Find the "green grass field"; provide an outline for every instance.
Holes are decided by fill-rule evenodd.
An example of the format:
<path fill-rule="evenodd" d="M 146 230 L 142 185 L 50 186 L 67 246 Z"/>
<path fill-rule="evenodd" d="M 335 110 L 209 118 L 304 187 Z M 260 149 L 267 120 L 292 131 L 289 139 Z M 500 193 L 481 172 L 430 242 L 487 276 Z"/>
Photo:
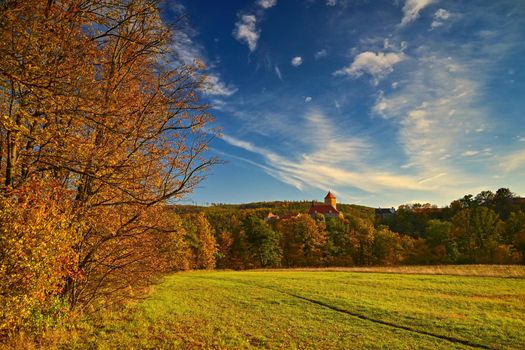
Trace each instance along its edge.
<path fill-rule="evenodd" d="M 179 273 L 167 277 L 155 287 L 148 298 L 120 312 L 110 313 L 68 347 L 109 349 L 122 348 L 148 349 L 157 348 L 236 348 L 308 349 L 389 348 L 419 349 L 482 348 L 525 348 L 525 278 L 515 278 L 439 275 L 370 273 L 342 271 L 291 271 L 259 271 L 243 272 L 221 271 Z"/>

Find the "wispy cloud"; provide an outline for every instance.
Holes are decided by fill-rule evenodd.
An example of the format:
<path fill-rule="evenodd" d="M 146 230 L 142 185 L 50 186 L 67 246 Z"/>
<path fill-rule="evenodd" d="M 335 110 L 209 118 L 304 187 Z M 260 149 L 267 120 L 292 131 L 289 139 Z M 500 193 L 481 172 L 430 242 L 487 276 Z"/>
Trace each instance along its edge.
<path fill-rule="evenodd" d="M 276 74 L 279 79 L 280 80 L 282 81 L 283 80 L 281 71 L 280 70 L 278 66 L 275 66 L 274 69 Z"/>
<path fill-rule="evenodd" d="M 337 4 L 337 0 L 327 0 L 326 3 L 327 6 L 336 6 Z"/>
<path fill-rule="evenodd" d="M 357 55 L 351 65 L 336 71 L 333 75 L 347 75 L 356 78 L 366 73 L 372 76 L 375 85 L 389 74 L 392 73 L 396 64 L 406 59 L 406 55 L 401 52 L 400 53 L 392 52 L 386 53 L 380 52 L 376 53 L 367 51 Z"/>
<path fill-rule="evenodd" d="M 490 154 L 490 149 L 478 150 L 468 149 L 468 142 L 477 143 L 480 133 L 465 134 L 466 130 L 477 125 L 488 125 L 487 113 L 477 102 L 481 89 L 479 78 L 460 58 L 442 57 L 428 47 L 423 46 L 414 54 L 417 58 L 411 58 L 410 71 L 406 71 L 406 81 L 396 89 L 387 93 L 380 92 L 373 108 L 373 112 L 399 126 L 398 141 L 407 156 L 409 167 L 425 178 L 429 178 L 437 183 L 441 182 L 450 186 L 458 185 L 468 178 L 471 184 L 476 182 L 475 176 L 465 176 L 463 164 L 456 163 L 462 157 L 470 157 Z M 436 172 L 443 175 L 438 178 L 434 176 Z"/>
<path fill-rule="evenodd" d="M 257 3 L 257 5 L 265 9 L 271 8 L 277 4 L 277 0 L 258 0 Z"/>
<path fill-rule="evenodd" d="M 199 61 L 203 63 L 207 67 L 204 72 L 206 78 L 202 90 L 205 93 L 209 95 L 220 96 L 230 96 L 239 90 L 231 83 L 226 83 L 221 79 L 220 74 L 213 69 L 210 64 L 204 47 L 196 42 L 193 38 L 196 34 L 194 30 L 187 25 L 186 31 L 182 30 L 174 31 L 171 48 L 175 54 L 174 61 L 175 64 L 185 64 L 192 65 Z M 174 10 L 179 11 L 176 13 L 184 12 L 185 8 L 181 5 L 178 5 Z"/>
<path fill-rule="evenodd" d="M 509 173 L 521 169 L 525 169 L 525 150 L 521 149 L 511 153 L 505 156 L 501 159 L 500 166 L 505 172 Z"/>
<path fill-rule="evenodd" d="M 410 23 L 414 21 L 418 18 L 421 11 L 426 7 L 438 1 L 436 0 L 406 0 L 402 10 L 403 10 L 403 17 L 400 26 L 405 26 Z"/>
<path fill-rule="evenodd" d="M 463 151 L 462 156 L 466 157 L 470 157 L 478 155 L 480 152 L 481 151 L 473 150 L 468 150 L 464 152 Z"/>
<path fill-rule="evenodd" d="M 444 9 L 440 8 L 435 12 L 433 21 L 431 24 L 431 28 L 434 29 L 443 26 L 444 22 L 450 18 L 451 14 L 450 12 Z"/>
<path fill-rule="evenodd" d="M 206 94 L 216 96 L 224 96 L 228 97 L 236 93 L 239 90 L 231 84 L 227 85 L 221 80 L 218 74 L 210 74 L 206 76 L 203 90 Z"/>
<path fill-rule="evenodd" d="M 322 58 L 327 56 L 328 53 L 326 49 L 322 49 L 322 50 L 317 51 L 314 55 L 315 60 L 318 60 Z"/>
<path fill-rule="evenodd" d="M 204 55 L 203 54 L 204 50 L 203 47 L 195 43 L 188 33 L 181 31 L 175 31 L 173 34 L 173 40 L 172 47 L 176 55 L 176 60 L 184 64 L 193 64 L 197 60 L 202 60 Z"/>
<path fill-rule="evenodd" d="M 368 166 L 363 159 L 370 147 L 366 141 L 360 138 L 344 136 L 334 127 L 326 116 L 318 111 L 313 110 L 305 116 L 304 127 L 298 138 L 303 139 L 305 150 L 295 157 L 278 153 L 255 145 L 249 142 L 225 135 L 223 139 L 229 144 L 260 155 L 264 158 L 267 173 L 272 176 L 301 190 L 308 186 L 325 190 L 337 186 L 346 187 L 351 186 L 372 193 L 388 189 L 423 190 L 428 189 L 427 181 L 422 181 L 416 177 L 397 174 Z"/>
<path fill-rule="evenodd" d="M 256 0 L 256 5 L 260 8 L 252 8 L 252 13 L 248 13 L 238 12 L 238 18 L 233 31 L 233 36 L 239 41 L 247 44 L 251 52 L 255 51 L 261 35 L 260 22 L 266 10 L 277 5 L 277 0 Z"/>
<path fill-rule="evenodd" d="M 235 24 L 235 28 L 233 32 L 234 37 L 239 41 L 247 43 L 250 51 L 254 51 L 256 49 L 257 45 L 260 35 L 260 30 L 256 27 L 257 19 L 255 15 L 249 15 L 245 14 L 240 16 L 239 20 Z"/>

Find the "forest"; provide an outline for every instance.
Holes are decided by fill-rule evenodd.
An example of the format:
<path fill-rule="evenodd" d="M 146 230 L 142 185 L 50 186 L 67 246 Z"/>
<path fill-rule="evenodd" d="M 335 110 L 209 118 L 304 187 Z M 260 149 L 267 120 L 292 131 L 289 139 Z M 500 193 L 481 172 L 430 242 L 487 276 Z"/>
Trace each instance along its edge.
<path fill-rule="evenodd" d="M 236 269 L 318 266 L 353 266 L 419 264 L 510 264 L 523 263 L 525 255 L 525 201 L 504 187 L 495 192 L 483 191 L 475 196 L 467 195 L 442 208 L 428 204 L 401 205 L 393 216 L 385 217 L 376 216 L 374 209 L 355 205 L 339 204 L 338 208 L 344 215 L 344 219 L 326 218 L 322 215 L 312 217 L 307 213 L 310 202 L 284 202 L 254 203 L 239 205 L 214 205 L 207 207 L 175 206 L 171 208 L 172 216 L 177 214 L 186 225 L 186 240 L 195 257 L 203 255 L 190 264 L 194 268 L 203 268 L 202 261 L 210 261 L 209 267 Z M 280 219 L 267 219 L 270 212 L 278 215 Z M 204 257 L 207 253 L 210 259 Z"/>

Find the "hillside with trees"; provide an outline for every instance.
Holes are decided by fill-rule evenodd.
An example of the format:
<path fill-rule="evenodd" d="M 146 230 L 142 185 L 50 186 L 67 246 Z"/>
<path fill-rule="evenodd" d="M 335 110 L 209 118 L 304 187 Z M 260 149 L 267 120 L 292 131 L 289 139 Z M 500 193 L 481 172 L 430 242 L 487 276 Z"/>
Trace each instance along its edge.
<path fill-rule="evenodd" d="M 442 208 L 429 204 L 401 205 L 394 215 L 386 217 L 375 216 L 375 209 L 356 205 L 338 204 L 338 208 L 344 213 L 344 219 L 326 218 L 322 215 L 311 217 L 307 211 L 312 202 L 274 202 L 231 205 L 217 204 L 207 207 L 185 206 L 173 206 L 169 211 L 179 214 L 182 220 L 191 220 L 196 215 L 202 215 L 201 220 L 207 220 L 215 238 L 216 246 L 215 263 L 218 268 L 245 269 L 275 267 L 396 265 L 409 264 L 523 263 L 525 254 L 525 201 L 507 189 L 503 188 L 495 192 L 485 191 L 475 196 L 467 195 Z"/>

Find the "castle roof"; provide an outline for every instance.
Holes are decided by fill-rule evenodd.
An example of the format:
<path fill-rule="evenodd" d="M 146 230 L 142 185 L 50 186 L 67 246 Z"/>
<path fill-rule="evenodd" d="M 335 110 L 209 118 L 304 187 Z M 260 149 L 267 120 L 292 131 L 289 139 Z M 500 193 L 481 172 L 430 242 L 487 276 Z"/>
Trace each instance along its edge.
<path fill-rule="evenodd" d="M 330 192 L 332 191 L 329 191 L 325 198 L 325 199 L 330 198 L 337 198 Z"/>
<path fill-rule="evenodd" d="M 312 204 L 312 205 L 309 210 L 309 214 L 313 214 L 317 213 L 322 214 L 339 214 L 339 212 L 337 209 L 330 205 L 322 204 Z"/>

